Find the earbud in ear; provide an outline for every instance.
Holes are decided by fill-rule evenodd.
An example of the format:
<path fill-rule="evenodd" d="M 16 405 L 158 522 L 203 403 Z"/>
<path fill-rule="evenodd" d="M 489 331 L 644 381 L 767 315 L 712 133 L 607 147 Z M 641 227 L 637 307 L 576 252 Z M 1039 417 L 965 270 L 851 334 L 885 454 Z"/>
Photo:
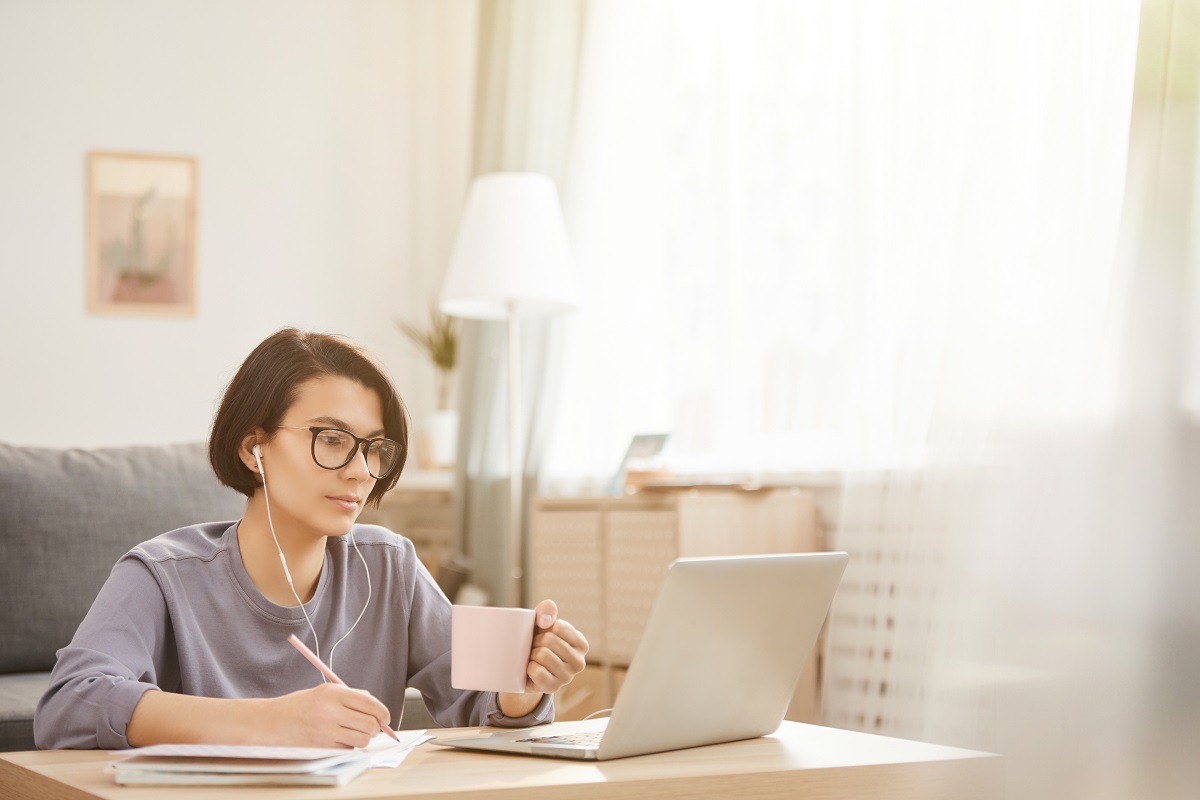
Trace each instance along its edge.
<path fill-rule="evenodd" d="M 256 444 L 253 448 L 252 451 L 253 454 L 257 459 L 261 457 L 261 453 L 259 445 Z"/>

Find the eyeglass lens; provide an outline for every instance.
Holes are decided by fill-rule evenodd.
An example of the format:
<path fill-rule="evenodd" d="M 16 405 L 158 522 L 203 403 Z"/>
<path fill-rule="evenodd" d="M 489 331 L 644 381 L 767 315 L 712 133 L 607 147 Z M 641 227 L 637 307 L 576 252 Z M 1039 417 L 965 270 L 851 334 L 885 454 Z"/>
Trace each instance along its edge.
<path fill-rule="evenodd" d="M 327 429 L 314 432 L 313 447 L 313 455 L 318 465 L 330 470 L 343 468 L 355 455 L 360 441 L 349 433 L 338 429 Z M 390 439 L 377 439 L 365 444 L 366 461 L 368 470 L 373 477 L 380 478 L 386 477 L 396 465 L 400 454 L 400 446 Z"/>

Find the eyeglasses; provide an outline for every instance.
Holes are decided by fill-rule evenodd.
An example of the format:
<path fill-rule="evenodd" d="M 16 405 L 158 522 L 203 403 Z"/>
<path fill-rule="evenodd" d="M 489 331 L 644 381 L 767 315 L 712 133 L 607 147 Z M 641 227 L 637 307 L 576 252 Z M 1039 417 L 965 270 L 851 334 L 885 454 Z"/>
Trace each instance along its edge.
<path fill-rule="evenodd" d="M 389 476 L 399 464 L 404 448 L 395 441 L 385 438 L 366 439 L 356 436 L 349 431 L 335 427 L 314 427 L 279 425 L 280 428 L 311 431 L 312 437 L 311 452 L 316 465 L 328 470 L 338 470 L 350 463 L 361 448 L 364 452 L 368 471 L 375 479 L 383 479 Z"/>

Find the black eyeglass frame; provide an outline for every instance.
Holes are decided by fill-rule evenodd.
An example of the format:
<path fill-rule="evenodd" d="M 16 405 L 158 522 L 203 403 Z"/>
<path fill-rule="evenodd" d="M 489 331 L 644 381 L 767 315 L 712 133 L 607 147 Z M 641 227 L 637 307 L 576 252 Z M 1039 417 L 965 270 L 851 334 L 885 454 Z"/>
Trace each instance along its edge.
<path fill-rule="evenodd" d="M 348 464 L 362 451 L 370 475 L 377 480 L 383 480 L 390 476 L 402 459 L 405 448 L 399 443 L 385 437 L 380 437 L 369 439 L 357 436 L 352 432 L 336 426 L 306 426 L 278 425 L 277 428 L 282 428 L 298 430 L 308 430 L 312 435 L 310 447 L 310 453 L 317 466 L 330 471 L 340 470 Z M 355 445 L 342 463 L 334 467 L 326 466 L 319 461 L 316 454 L 316 444 L 318 435 L 328 431 L 336 431 L 347 435 L 355 441 Z M 381 475 L 377 475 L 370 471 L 370 462 L 366 455 L 368 449 L 377 442 L 386 442 L 395 446 L 399 454 L 390 469 Z"/>

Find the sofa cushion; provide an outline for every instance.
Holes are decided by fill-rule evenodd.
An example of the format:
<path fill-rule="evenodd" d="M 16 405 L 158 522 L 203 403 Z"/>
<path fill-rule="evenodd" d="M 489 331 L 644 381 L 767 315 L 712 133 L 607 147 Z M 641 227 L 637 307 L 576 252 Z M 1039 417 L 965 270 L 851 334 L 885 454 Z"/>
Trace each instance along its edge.
<path fill-rule="evenodd" d="M 0 673 L 34 672 L 52 669 L 58 649 L 67 645 L 117 559 L 135 545 L 161 533 L 198 522 L 238 519 L 244 511 L 246 498 L 218 483 L 208 463 L 206 444 L 192 444 L 83 450 L 58 450 L 0 444 L 0 578 L 4 598 L 0 605 Z"/>
<path fill-rule="evenodd" d="M 33 750 L 35 746 L 33 735 L 32 719 L 37 703 L 48 687 L 50 674 L 46 672 L 0 675 L 0 751 Z"/>

